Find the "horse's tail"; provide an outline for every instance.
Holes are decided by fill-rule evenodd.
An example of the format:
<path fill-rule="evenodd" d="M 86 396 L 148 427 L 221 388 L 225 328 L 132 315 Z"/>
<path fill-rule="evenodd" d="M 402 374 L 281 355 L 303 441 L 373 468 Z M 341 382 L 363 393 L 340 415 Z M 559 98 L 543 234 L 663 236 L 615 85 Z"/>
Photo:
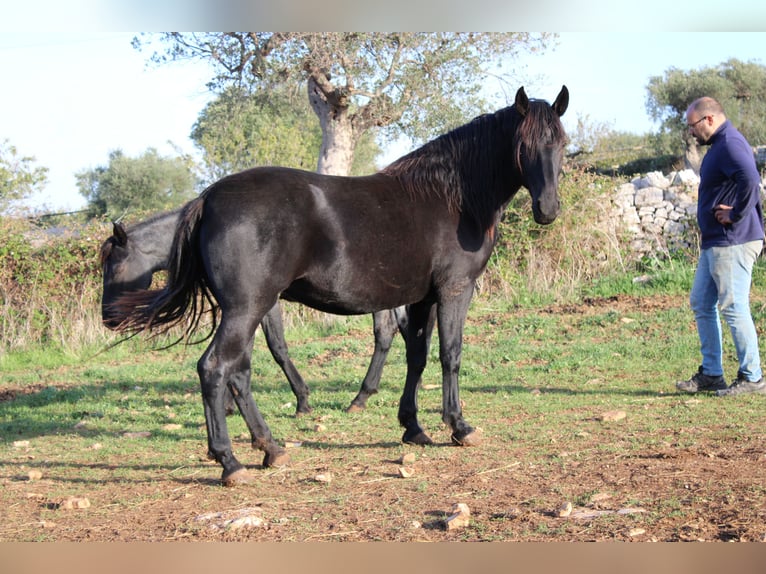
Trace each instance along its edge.
<path fill-rule="evenodd" d="M 117 329 L 124 332 L 133 332 L 153 330 L 164 333 L 188 319 L 185 331 L 188 336 L 196 330 L 205 311 L 211 311 L 213 316 L 213 325 L 211 332 L 215 329 L 216 305 L 208 288 L 198 246 L 199 225 L 203 214 L 204 195 L 189 202 L 181 211 L 174 237 L 168 262 L 168 271 L 166 287 L 159 289 L 139 290 L 124 294 L 116 300 L 114 305 L 118 315 L 125 318 Z"/>

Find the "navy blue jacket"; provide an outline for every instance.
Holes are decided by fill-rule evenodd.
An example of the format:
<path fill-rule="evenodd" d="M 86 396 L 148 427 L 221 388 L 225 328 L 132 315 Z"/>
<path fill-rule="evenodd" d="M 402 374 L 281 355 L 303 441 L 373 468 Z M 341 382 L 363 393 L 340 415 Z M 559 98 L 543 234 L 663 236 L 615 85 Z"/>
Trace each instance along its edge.
<path fill-rule="evenodd" d="M 697 219 L 701 233 L 701 248 L 736 245 L 764 238 L 764 226 L 759 186 L 760 178 L 756 166 L 752 149 L 742 134 L 727 119 L 709 140 L 710 148 L 703 159 L 700 170 L 700 183 L 698 197 Z M 720 204 L 733 206 L 730 216 L 733 223 L 724 227 L 715 219 L 713 207 Z"/>

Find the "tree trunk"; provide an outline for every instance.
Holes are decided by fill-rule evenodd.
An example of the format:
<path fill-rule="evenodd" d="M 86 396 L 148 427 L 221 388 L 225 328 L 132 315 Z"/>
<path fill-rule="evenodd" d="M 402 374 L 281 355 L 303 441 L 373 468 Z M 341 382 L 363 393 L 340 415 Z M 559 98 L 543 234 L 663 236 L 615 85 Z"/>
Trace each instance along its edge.
<path fill-rule="evenodd" d="M 684 164 L 687 169 L 692 169 L 697 174 L 699 174 L 701 164 L 700 147 L 692 135 L 687 135 L 685 139 L 685 143 Z"/>
<path fill-rule="evenodd" d="M 322 134 L 322 139 L 316 172 L 323 174 L 338 175 L 348 175 L 351 171 L 355 146 L 355 138 L 354 129 L 349 114 L 348 106 L 338 102 L 329 101 L 313 77 L 309 77 L 308 84 L 308 93 L 311 106 L 319 120 Z"/>

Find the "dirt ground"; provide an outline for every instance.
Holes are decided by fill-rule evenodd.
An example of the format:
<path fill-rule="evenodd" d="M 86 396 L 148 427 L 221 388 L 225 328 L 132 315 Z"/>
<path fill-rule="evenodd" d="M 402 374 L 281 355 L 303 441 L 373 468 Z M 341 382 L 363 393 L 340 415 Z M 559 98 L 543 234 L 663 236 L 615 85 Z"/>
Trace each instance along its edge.
<path fill-rule="evenodd" d="M 495 448 L 481 446 L 469 449 L 440 445 L 424 449 L 399 445 L 394 433 L 382 440 L 377 436 L 362 444 L 350 444 L 341 437 L 329 437 L 326 442 L 296 446 L 302 450 L 287 469 L 261 469 L 258 454 L 250 451 L 247 442 L 239 439 L 234 445 L 257 479 L 252 485 L 228 489 L 218 485 L 219 468 L 202 457 L 204 434 L 185 466 L 173 469 L 147 461 L 84 462 L 81 485 L 53 463 L 44 477 L 31 483 L 16 472 L 0 477 L 0 485 L 14 502 L 3 511 L 0 540 L 111 541 L 442 541 L 473 540 L 536 541 L 766 541 L 766 498 L 762 484 L 766 475 L 766 459 L 762 427 L 734 442 L 721 440 L 712 433 L 701 433 L 696 440 L 676 436 L 640 452 L 596 454 L 586 433 L 573 434 L 570 444 L 559 444 L 555 461 L 531 464 L 523 443 L 513 446 L 502 459 Z M 558 313 L 588 313 L 607 304 L 625 309 L 646 303 L 628 297 L 557 308 Z M 464 502 L 470 510 L 468 526 L 460 526 L 454 505 Z M 652 299 L 651 306 L 678 305 L 678 299 Z M 11 400 L 16 393 L 35 389 L 5 389 L 2 400 Z M 131 467 L 130 479 L 119 479 L 121 466 Z M 619 429 L 614 431 L 614 441 L 626 440 Z M 88 501 L 65 496 L 75 491 Z M 401 460 L 408 453 L 415 460 Z M 352 448 L 355 456 L 344 456 Z"/>

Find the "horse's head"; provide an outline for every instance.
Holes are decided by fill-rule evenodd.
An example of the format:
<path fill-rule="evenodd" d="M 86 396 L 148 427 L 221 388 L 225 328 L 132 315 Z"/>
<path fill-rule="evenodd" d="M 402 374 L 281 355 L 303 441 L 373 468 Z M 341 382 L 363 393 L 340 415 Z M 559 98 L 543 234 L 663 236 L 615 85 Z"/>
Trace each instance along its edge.
<path fill-rule="evenodd" d="M 147 288 L 151 285 L 153 270 L 147 262 L 142 252 L 135 247 L 135 242 L 130 239 L 126 230 L 121 223 L 113 223 L 113 235 L 104 242 L 101 249 L 101 260 L 103 276 L 102 311 L 102 318 L 104 325 L 110 329 L 116 329 L 123 320 L 115 306 L 116 300 L 122 295 L 128 292 Z"/>
<path fill-rule="evenodd" d="M 529 100 L 522 86 L 517 92 L 515 100 L 515 109 L 522 118 L 521 122 L 516 132 L 515 143 L 516 164 L 521 174 L 522 183 L 529 191 L 532 197 L 534 220 L 540 224 L 549 224 L 555 220 L 559 212 L 558 182 L 563 162 L 566 136 L 559 118 L 564 114 L 568 106 L 569 98 L 568 89 L 564 85 L 552 106 L 541 100 Z"/>

